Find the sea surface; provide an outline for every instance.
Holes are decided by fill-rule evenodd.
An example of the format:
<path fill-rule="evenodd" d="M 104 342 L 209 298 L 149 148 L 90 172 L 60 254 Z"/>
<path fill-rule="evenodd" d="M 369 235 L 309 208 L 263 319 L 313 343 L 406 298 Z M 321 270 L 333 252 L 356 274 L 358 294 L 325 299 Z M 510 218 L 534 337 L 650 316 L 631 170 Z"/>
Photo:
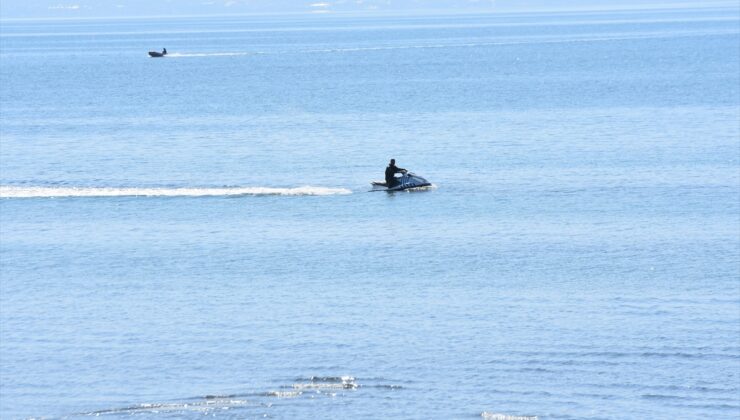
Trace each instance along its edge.
<path fill-rule="evenodd" d="M 177 418 L 498 419 L 737 419 L 740 415 L 740 11 L 739 7 L 595 12 L 412 16 L 299 16 L 3 21 L 0 27 L 0 413 L 2 419 L 108 417 Z M 402 193 L 369 192 L 390 159 L 433 182 L 433 188 Z M 147 51 L 169 50 L 166 58 L 148 58 Z"/>

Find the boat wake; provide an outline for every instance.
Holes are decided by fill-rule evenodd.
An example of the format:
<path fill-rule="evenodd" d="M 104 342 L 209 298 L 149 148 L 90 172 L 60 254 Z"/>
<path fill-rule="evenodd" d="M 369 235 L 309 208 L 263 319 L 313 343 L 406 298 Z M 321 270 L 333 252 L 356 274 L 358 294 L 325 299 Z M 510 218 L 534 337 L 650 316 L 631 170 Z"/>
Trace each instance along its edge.
<path fill-rule="evenodd" d="M 215 53 L 169 53 L 164 57 L 171 58 L 177 58 L 200 57 L 212 57 L 235 56 L 239 56 L 254 55 L 258 53 L 242 52 L 217 52 Z"/>
<path fill-rule="evenodd" d="M 0 186 L 0 198 L 51 198 L 74 197 L 215 197 L 238 196 L 322 196 L 351 194 L 351 190 L 343 188 L 336 188 L 307 186 L 288 188 L 264 187 L 216 187 L 194 188 L 189 187 L 169 188 L 99 187 L 52 187 L 30 186 Z"/>

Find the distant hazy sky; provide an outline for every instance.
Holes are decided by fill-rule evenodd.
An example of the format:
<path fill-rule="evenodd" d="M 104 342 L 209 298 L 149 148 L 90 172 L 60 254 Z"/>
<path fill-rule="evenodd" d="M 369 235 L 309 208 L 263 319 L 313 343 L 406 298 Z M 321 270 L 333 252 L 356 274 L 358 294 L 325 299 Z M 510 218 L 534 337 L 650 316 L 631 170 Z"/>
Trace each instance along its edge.
<path fill-rule="evenodd" d="M 682 7 L 716 5 L 740 7 L 740 0 L 536 0 L 0 0 L 0 18 L 88 17 L 214 15 L 272 13 L 367 13 L 450 12 L 499 11 L 611 9 L 653 7 Z"/>

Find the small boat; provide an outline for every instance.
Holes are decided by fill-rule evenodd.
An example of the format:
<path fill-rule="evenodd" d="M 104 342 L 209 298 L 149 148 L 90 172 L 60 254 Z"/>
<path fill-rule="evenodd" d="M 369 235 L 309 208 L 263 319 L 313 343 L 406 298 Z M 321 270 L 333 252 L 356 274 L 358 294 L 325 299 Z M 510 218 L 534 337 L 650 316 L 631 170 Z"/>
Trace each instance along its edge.
<path fill-rule="evenodd" d="M 409 172 L 408 172 L 395 179 L 399 182 L 394 187 L 388 188 L 386 183 L 382 181 L 375 181 L 371 183 L 376 190 L 381 189 L 387 191 L 399 191 L 418 188 L 429 187 L 433 185 L 422 177 Z"/>
<path fill-rule="evenodd" d="M 162 49 L 164 50 L 161 52 L 154 51 L 150 51 L 148 52 L 149 56 L 154 58 L 159 57 L 163 57 L 168 54 L 166 49 Z"/>

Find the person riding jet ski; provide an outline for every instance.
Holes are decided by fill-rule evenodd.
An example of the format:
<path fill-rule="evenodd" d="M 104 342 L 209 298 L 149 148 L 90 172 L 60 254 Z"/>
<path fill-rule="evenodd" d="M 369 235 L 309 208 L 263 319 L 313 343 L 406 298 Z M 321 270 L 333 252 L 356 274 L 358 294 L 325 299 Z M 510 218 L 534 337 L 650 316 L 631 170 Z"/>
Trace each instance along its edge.
<path fill-rule="evenodd" d="M 380 187 L 383 190 L 391 192 L 407 190 L 413 190 L 425 187 L 431 187 L 434 185 L 422 177 L 412 173 L 403 168 L 400 168 L 395 165 L 395 159 L 391 159 L 389 164 L 385 171 L 385 181 L 372 181 L 371 184 L 376 192 Z M 394 175 L 397 173 L 402 173 L 403 175 L 397 179 Z"/>
<path fill-rule="evenodd" d="M 392 188 L 398 185 L 400 183 L 394 176 L 395 173 L 403 173 L 403 174 L 407 173 L 407 169 L 400 168 L 395 165 L 395 159 L 391 159 L 389 164 L 385 171 L 385 180 L 387 188 Z"/>

